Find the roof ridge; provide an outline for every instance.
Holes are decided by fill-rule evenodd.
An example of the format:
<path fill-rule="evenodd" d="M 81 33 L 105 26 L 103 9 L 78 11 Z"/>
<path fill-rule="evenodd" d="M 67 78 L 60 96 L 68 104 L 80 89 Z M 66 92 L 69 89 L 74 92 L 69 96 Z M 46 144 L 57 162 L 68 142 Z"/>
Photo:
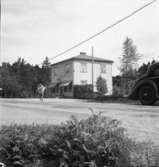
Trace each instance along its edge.
<path fill-rule="evenodd" d="M 71 60 L 84 60 L 91 61 L 92 60 L 92 56 L 90 56 L 85 53 L 86 54 L 80 54 L 76 56 L 68 58 L 69 59 L 62 60 L 58 62 L 51 64 L 54 65 L 59 64 L 63 62 L 65 62 Z M 103 62 L 101 61 L 105 62 L 112 63 L 115 62 L 113 60 L 109 60 L 104 58 L 97 57 L 93 57 L 93 60 L 96 61 Z"/>
<path fill-rule="evenodd" d="M 90 56 L 86 54 L 80 54 L 74 57 L 71 58 L 76 59 L 87 59 L 87 58 L 92 60 L 92 56 Z M 93 55 L 93 59 L 98 61 L 99 60 L 107 61 L 112 62 L 114 61 L 103 58 L 99 57 L 94 57 Z"/>

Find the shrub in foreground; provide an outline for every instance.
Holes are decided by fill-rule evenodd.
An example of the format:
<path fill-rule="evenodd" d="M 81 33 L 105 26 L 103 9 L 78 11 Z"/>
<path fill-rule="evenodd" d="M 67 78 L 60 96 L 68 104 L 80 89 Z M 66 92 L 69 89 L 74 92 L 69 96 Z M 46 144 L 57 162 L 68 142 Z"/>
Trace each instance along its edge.
<path fill-rule="evenodd" d="M 132 156 L 132 154 L 134 151 L 134 143 L 130 139 L 125 136 L 124 129 L 120 125 L 119 121 L 110 119 L 99 114 L 97 115 L 93 114 L 92 116 L 85 120 L 78 121 L 74 116 L 67 122 L 59 126 L 49 125 L 17 125 L 5 126 L 1 127 L 0 134 L 0 161 L 5 163 L 9 167 L 21 165 L 27 167 L 63 167 L 88 167 L 86 166 L 95 167 L 102 167 L 106 166 L 113 167 L 128 167 L 137 165 L 136 158 L 133 162 L 134 157 L 138 157 L 136 155 Z"/>

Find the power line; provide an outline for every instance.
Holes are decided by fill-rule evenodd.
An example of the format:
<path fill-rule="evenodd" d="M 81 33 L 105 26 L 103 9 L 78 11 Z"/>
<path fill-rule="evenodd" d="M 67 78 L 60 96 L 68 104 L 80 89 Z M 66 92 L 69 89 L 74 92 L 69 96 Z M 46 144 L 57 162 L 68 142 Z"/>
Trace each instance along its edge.
<path fill-rule="evenodd" d="M 154 0 L 150 2 L 137 9 L 128 15 L 119 20 L 105 28 L 97 33 L 78 43 L 72 47 L 68 49 L 67 49 L 62 52 L 51 58 L 48 59 L 51 60 L 52 60 L 72 50 L 85 43 L 99 35 L 112 28 L 122 22 L 131 17 L 145 8 L 149 6 L 155 2 L 156 1 L 158 0 Z"/>

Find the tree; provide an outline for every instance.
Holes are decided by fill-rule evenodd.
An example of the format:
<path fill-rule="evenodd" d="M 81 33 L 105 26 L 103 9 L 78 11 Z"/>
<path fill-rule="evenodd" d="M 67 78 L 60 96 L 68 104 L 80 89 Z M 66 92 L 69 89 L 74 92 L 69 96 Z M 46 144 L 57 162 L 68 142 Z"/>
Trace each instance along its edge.
<path fill-rule="evenodd" d="M 51 67 L 50 69 L 51 63 L 50 64 L 49 60 L 47 56 L 43 62 L 41 72 L 41 82 L 45 85 L 46 85 L 50 84 L 51 80 Z"/>
<path fill-rule="evenodd" d="M 49 61 L 49 58 L 47 57 L 45 57 L 45 59 L 42 64 L 42 68 L 50 68 L 51 64 Z"/>
<path fill-rule="evenodd" d="M 28 63 L 22 58 L 18 58 L 18 60 L 12 64 L 6 63 L 3 62 L 1 66 L 0 64 L 0 88 L 4 89 L 3 90 L 3 93 L 2 93 L 4 97 L 35 97 L 36 95 L 37 84 L 42 83 L 47 86 L 50 82 L 51 78 L 51 71 L 50 66 L 51 64 L 48 59 L 47 56 L 43 62 L 42 68 L 37 65 L 34 66 Z"/>
<path fill-rule="evenodd" d="M 132 39 L 127 37 L 123 44 L 123 54 L 121 58 L 121 62 L 120 71 L 122 78 L 123 81 L 121 82 L 123 83 L 121 88 L 123 91 L 123 95 L 128 95 L 130 92 L 135 79 L 136 79 L 137 73 L 138 61 L 140 58 L 140 56 L 137 50 L 137 49 L 136 45 L 133 44 L 133 40 Z"/>
<path fill-rule="evenodd" d="M 149 66 L 157 62 L 156 60 L 152 60 L 152 62 L 148 62 L 147 64 L 144 63 L 139 67 L 138 72 L 139 75 L 144 75 L 147 71 Z"/>
<path fill-rule="evenodd" d="M 19 84 L 17 80 L 16 75 L 14 75 L 11 71 L 11 65 L 8 63 L 2 63 L 2 65 L 0 69 L 1 75 L 0 83 L 0 87 L 4 88 L 3 89 L 3 97 L 20 97 L 20 93 L 22 89 L 20 88 L 22 88 L 20 84 Z"/>
<path fill-rule="evenodd" d="M 106 80 L 100 76 L 97 78 L 96 84 L 97 88 L 97 92 L 98 91 L 100 95 L 103 95 L 107 93 L 108 92 Z"/>
<path fill-rule="evenodd" d="M 28 63 L 26 63 L 26 61 L 24 59 L 20 58 L 11 66 L 11 71 L 12 75 L 15 75 L 19 84 L 21 85 L 22 89 L 20 95 L 21 93 L 21 97 L 31 97 L 35 95 L 35 93 L 33 85 L 35 85 L 36 82 L 37 84 L 37 78 L 38 80 L 36 73 L 35 69 L 34 71 L 34 66 L 33 66 Z"/>
<path fill-rule="evenodd" d="M 137 47 L 133 44 L 133 40 L 132 39 L 127 37 L 123 44 L 123 54 L 121 60 L 121 64 L 120 71 L 122 76 L 132 77 L 136 71 L 135 69 L 136 69 L 138 65 L 138 61 L 140 58 L 140 56 L 137 50 Z"/>

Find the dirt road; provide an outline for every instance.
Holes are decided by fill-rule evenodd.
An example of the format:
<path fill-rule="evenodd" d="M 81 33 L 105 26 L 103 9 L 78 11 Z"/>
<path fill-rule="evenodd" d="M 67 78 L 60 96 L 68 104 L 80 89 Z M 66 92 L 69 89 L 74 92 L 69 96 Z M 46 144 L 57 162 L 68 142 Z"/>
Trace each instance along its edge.
<path fill-rule="evenodd" d="M 146 106 L 129 104 L 109 103 L 102 103 L 88 102 L 83 100 L 65 99 L 44 99 L 43 102 L 38 99 L 0 99 L 0 124 L 8 125 L 12 123 L 28 124 L 35 123 L 46 124 L 44 123 L 53 124 L 58 124 L 65 121 L 69 119 L 71 115 L 74 115 L 80 119 L 88 117 L 91 113 L 89 108 L 93 109 L 95 113 L 102 112 L 103 115 L 116 119 L 120 120 L 122 122 L 122 126 L 126 128 L 128 133 L 131 137 L 141 141 L 145 140 L 159 143 L 159 105 L 153 106 Z"/>

